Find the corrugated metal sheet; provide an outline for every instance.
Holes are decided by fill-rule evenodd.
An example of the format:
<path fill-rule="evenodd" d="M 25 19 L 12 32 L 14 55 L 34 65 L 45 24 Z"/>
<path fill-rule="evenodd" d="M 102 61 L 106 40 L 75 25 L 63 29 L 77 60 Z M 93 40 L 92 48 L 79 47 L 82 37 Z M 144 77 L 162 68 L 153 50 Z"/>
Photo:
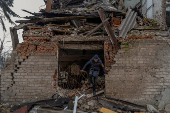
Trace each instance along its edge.
<path fill-rule="evenodd" d="M 128 32 L 129 31 L 134 28 L 138 26 L 137 25 L 136 19 L 137 13 L 133 11 L 130 9 L 129 9 L 127 13 L 126 17 L 123 21 L 119 28 L 118 27 L 119 31 L 119 37 L 125 38 Z"/>

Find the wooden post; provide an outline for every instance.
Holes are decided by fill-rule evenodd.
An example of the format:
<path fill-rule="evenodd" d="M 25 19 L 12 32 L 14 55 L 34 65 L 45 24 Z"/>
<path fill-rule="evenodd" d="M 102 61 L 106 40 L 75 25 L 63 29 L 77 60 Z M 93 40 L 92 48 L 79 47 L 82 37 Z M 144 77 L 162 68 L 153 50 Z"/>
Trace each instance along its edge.
<path fill-rule="evenodd" d="M 13 49 L 14 51 L 16 49 L 17 45 L 19 42 L 18 37 L 17 30 L 11 27 L 10 26 L 10 31 L 12 43 Z"/>
<path fill-rule="evenodd" d="M 52 1 L 54 0 L 47 0 L 46 8 L 46 12 L 49 12 L 50 11 L 52 6 Z"/>
<path fill-rule="evenodd" d="M 108 21 L 107 21 L 104 23 L 105 20 L 106 20 L 106 16 L 103 10 L 99 10 L 98 13 L 101 19 L 104 24 L 104 28 L 105 27 L 107 33 L 112 43 L 112 45 L 116 44 L 117 42 L 116 38 L 112 29 Z"/>

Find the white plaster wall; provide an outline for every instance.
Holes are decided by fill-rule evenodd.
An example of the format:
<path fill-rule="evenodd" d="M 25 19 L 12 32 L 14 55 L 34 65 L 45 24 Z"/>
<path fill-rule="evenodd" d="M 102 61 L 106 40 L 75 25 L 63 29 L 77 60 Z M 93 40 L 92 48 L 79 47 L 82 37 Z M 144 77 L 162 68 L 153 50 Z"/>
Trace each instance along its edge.
<path fill-rule="evenodd" d="M 163 22 L 163 17 L 162 19 L 163 15 L 163 11 L 162 4 L 162 0 L 153 0 L 154 7 L 153 8 L 153 18 L 158 21 L 160 22 L 161 25 Z"/>

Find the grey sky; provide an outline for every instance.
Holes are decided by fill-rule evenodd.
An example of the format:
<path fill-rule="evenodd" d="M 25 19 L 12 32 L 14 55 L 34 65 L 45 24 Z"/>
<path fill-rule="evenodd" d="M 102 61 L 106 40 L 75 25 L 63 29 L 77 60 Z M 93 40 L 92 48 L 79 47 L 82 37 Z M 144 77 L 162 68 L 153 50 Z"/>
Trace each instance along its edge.
<path fill-rule="evenodd" d="M 44 8 L 46 7 L 42 5 L 46 5 L 45 4 L 43 0 L 14 0 L 14 7 L 11 8 L 13 11 L 17 13 L 20 17 L 31 16 L 30 14 L 22 11 L 21 9 L 23 9 L 27 10 L 31 12 L 40 12 L 38 11 L 42 8 Z M 7 36 L 6 43 L 5 45 L 7 48 L 13 44 L 11 42 L 7 42 L 7 41 L 11 41 L 11 39 L 9 31 L 9 27 L 15 26 L 13 25 L 12 25 L 7 22 L 5 22 L 6 27 L 8 31 L 6 32 Z M 20 42 L 24 41 L 22 39 L 22 30 L 18 31 L 18 33 Z M 0 28 L 0 38 L 4 37 L 3 36 L 3 32 L 1 28 L 1 25 Z M 13 21 L 18 20 L 20 20 L 20 18 L 12 18 Z M 41 6 L 43 7 L 40 7 Z"/>

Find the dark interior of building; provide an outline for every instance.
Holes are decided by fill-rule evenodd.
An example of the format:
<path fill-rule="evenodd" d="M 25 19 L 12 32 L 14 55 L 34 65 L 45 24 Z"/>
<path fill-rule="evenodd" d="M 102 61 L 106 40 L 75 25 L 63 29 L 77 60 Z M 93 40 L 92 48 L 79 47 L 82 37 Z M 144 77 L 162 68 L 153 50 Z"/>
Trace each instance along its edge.
<path fill-rule="evenodd" d="M 63 88 L 68 89 L 75 89 L 80 88 L 84 85 L 82 84 L 88 85 L 89 83 L 89 79 L 88 72 L 89 74 L 90 65 L 86 67 L 85 72 L 80 72 L 86 63 L 87 62 L 96 54 L 98 54 L 98 55 L 104 64 L 104 50 L 83 50 L 65 49 L 60 49 L 59 52 L 59 70 L 58 85 Z M 101 76 L 102 78 L 103 74 L 102 68 L 99 75 L 100 78 Z"/>

